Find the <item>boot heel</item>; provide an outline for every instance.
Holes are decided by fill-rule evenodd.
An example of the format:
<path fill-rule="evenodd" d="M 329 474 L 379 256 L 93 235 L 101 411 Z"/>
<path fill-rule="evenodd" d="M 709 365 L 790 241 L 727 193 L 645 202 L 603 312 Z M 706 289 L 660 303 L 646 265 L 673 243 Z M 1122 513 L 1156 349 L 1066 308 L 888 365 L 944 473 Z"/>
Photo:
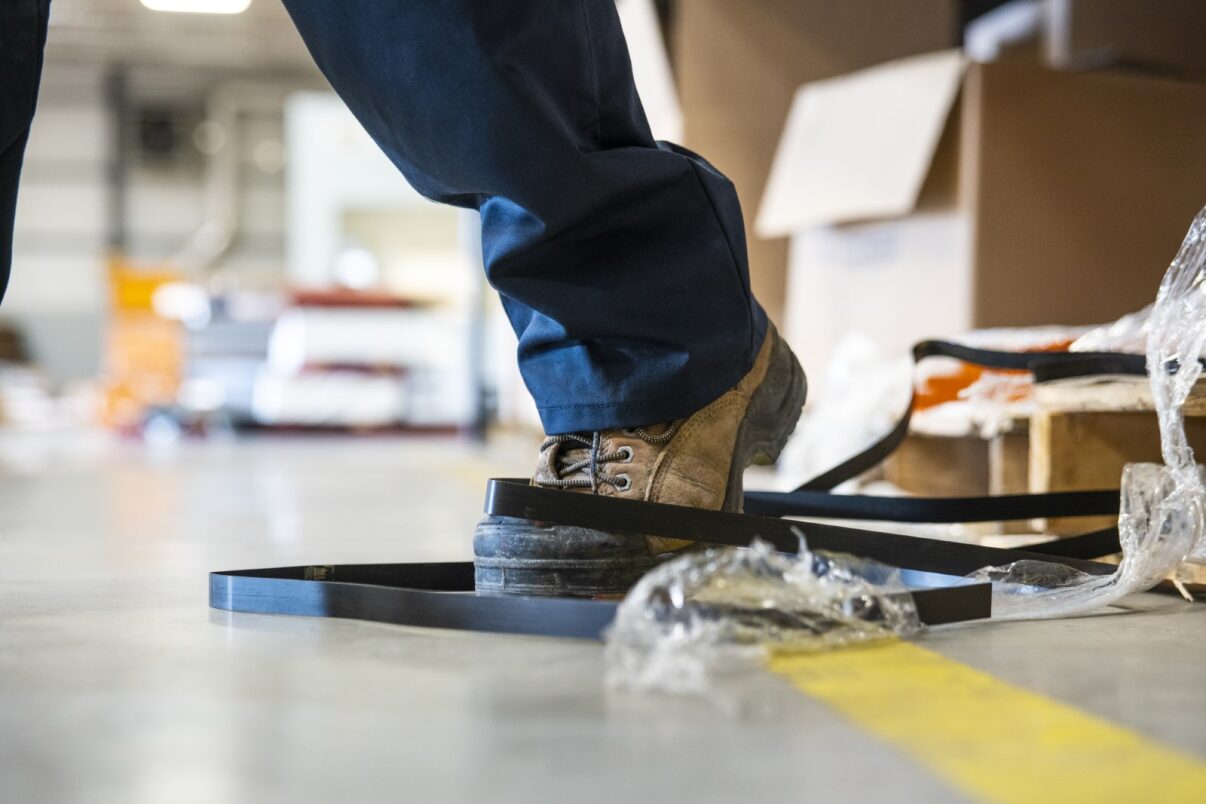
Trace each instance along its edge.
<path fill-rule="evenodd" d="M 799 420 L 806 398 L 807 384 L 804 372 L 794 354 L 773 328 L 768 335 L 773 338 L 771 357 L 766 377 L 751 396 L 745 419 L 738 432 L 726 495 L 724 510 L 739 511 L 741 506 L 742 478 L 745 469 L 763 456 L 769 464 L 777 460 Z"/>

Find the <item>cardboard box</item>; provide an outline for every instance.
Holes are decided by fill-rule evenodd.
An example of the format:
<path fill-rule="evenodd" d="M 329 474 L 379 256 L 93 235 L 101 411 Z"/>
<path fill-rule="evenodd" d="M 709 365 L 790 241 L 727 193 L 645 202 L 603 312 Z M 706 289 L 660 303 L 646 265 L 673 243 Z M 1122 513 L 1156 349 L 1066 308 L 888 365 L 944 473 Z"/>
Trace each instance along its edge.
<path fill-rule="evenodd" d="M 947 51 L 915 57 L 802 87 L 796 96 L 758 216 L 757 231 L 764 236 L 792 235 L 785 333 L 817 379 L 838 339 L 851 330 L 863 330 L 888 350 L 904 352 L 915 340 L 986 327 L 1100 323 L 1149 304 L 1196 211 L 1206 202 L 1206 86 L 1120 73 L 1063 73 L 1024 63 L 968 64 L 959 52 Z"/>
<path fill-rule="evenodd" d="M 752 235 L 752 223 L 795 90 L 800 84 L 838 75 L 895 58 L 951 46 L 958 41 L 957 4 L 951 0 L 762 0 L 750 3 L 726 0 L 681 0 L 673 6 L 673 51 L 684 117 L 684 144 L 703 155 L 733 181 L 745 210 L 753 290 L 775 320 L 781 320 L 787 265 L 787 243 L 784 239 L 761 240 Z"/>
<path fill-rule="evenodd" d="M 1054 66 L 1065 69 L 1095 68 L 1108 65 L 1181 75 L 1198 79 L 1206 78 L 1206 50 L 1201 46 L 1202 35 L 1206 30 L 1206 3 L 1196 0 L 1050 0 L 1045 4 L 1044 47 L 1047 60 Z"/>

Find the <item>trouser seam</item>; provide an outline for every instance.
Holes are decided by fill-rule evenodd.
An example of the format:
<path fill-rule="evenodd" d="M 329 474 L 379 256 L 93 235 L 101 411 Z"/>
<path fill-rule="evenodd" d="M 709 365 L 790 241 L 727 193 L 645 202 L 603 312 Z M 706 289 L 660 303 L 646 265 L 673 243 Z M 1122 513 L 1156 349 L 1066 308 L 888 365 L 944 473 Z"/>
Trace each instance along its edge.
<path fill-rule="evenodd" d="M 755 333 L 752 290 L 747 283 L 742 281 L 739 261 L 732 242 L 724 226 L 721 216 L 705 183 L 700 175 L 700 168 L 694 160 L 687 158 L 700 189 L 704 196 L 713 215 L 714 220 L 724 240 L 730 255 L 732 269 L 745 301 L 744 305 L 747 327 L 747 342 L 748 346 L 746 367 L 747 372 L 752 366 L 756 355 L 756 351 L 759 345 L 754 343 Z"/>
<path fill-rule="evenodd" d="M 595 108 L 595 125 L 597 144 L 601 146 L 603 142 L 601 126 L 601 119 L 600 90 L 593 38 L 589 17 L 586 5 L 586 0 L 582 0 L 580 4 L 586 36 L 585 37 L 587 46 L 588 60 L 592 83 L 592 96 Z"/>

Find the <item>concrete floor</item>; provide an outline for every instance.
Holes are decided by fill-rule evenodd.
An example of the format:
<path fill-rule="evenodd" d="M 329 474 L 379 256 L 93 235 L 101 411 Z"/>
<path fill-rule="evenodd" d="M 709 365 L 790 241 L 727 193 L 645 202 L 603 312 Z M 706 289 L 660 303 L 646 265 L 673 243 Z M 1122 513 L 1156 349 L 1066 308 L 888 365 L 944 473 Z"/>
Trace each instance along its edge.
<path fill-rule="evenodd" d="M 167 453 L 93 437 L 0 437 L 0 799 L 13 802 L 366 801 L 961 801 L 953 788 L 767 672 L 751 679 L 740 710 L 695 699 L 608 693 L 602 685 L 601 648 L 593 643 L 429 631 L 361 623 L 219 613 L 207 609 L 208 570 L 293 564 L 466 559 L 486 476 L 527 472 L 531 448 L 481 450 L 450 440 L 266 439 L 224 444 L 191 444 Z M 1125 613 L 1066 621 L 932 631 L 922 645 L 1205 758 L 1206 609 L 1163 596 L 1143 596 Z"/>

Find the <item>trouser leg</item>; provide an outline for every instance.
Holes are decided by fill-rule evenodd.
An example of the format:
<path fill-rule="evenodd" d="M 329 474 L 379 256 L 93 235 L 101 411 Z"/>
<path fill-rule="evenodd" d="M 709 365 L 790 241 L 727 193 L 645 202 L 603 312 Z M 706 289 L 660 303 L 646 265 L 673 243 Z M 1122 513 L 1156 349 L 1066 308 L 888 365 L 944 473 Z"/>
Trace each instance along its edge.
<path fill-rule="evenodd" d="M 480 210 L 485 268 L 519 338 L 519 366 L 549 433 L 646 424 L 685 416 L 722 394 L 749 370 L 766 329 L 766 318 L 750 292 L 740 208 L 732 184 L 697 155 L 652 139 L 632 78 L 626 46 L 612 0 L 285 0 L 285 4 L 321 69 L 361 123 L 417 190 L 435 200 Z"/>
<path fill-rule="evenodd" d="M 3 300 L 9 277 L 12 259 L 12 239 L 19 177 L 31 121 L 34 113 L 49 11 L 49 0 L 1 0 L 0 5 L 0 301 Z"/>

